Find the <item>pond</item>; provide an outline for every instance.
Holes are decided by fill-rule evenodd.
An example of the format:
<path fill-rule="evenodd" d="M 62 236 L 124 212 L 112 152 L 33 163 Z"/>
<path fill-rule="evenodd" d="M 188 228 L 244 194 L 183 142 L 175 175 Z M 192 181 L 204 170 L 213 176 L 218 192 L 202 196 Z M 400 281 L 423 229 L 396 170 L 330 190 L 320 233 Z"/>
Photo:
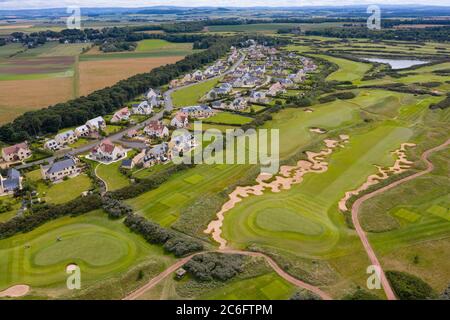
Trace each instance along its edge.
<path fill-rule="evenodd" d="M 389 64 L 393 70 L 403 69 L 408 68 L 412 66 L 424 64 L 428 63 L 429 61 L 416 60 L 408 59 L 395 59 L 375 58 L 362 58 L 367 61 L 380 63 Z"/>

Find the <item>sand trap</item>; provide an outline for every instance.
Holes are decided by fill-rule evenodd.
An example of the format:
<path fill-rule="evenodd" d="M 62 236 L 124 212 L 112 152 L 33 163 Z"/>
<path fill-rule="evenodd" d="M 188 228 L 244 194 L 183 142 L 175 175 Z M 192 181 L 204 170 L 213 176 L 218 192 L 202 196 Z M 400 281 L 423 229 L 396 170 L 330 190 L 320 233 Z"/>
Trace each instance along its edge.
<path fill-rule="evenodd" d="M 327 132 L 326 130 L 319 128 L 310 128 L 309 131 L 315 133 L 323 134 Z"/>
<path fill-rule="evenodd" d="M 256 180 L 257 184 L 253 186 L 241 187 L 237 187 L 229 196 L 229 200 L 225 203 L 217 214 L 217 219 L 211 222 L 204 232 L 207 234 L 211 234 L 213 239 L 220 244 L 220 249 L 225 249 L 227 245 L 226 240 L 221 237 L 224 214 L 245 198 L 251 195 L 260 196 L 267 189 L 275 193 L 290 189 L 292 185 L 302 183 L 304 174 L 311 173 L 320 173 L 325 172 L 328 168 L 328 163 L 324 161 L 325 157 L 331 154 L 336 147 L 342 146 L 346 139 L 339 141 L 326 139 L 324 142 L 327 148 L 317 153 L 309 151 L 306 152 L 307 160 L 299 160 L 295 166 L 281 166 L 278 175 L 274 176 L 266 173 L 261 173 Z M 271 182 L 266 181 L 271 180 Z"/>
<path fill-rule="evenodd" d="M 408 170 L 411 166 L 413 162 L 409 161 L 406 156 L 406 147 L 414 147 L 416 144 L 408 143 L 402 143 L 400 148 L 391 153 L 397 156 L 397 159 L 392 167 L 384 168 L 377 166 L 378 170 L 377 174 L 370 175 L 364 183 L 360 187 L 355 190 L 346 192 L 344 197 L 339 201 L 338 206 L 341 211 L 347 211 L 348 209 L 346 204 L 349 199 L 354 195 L 358 195 L 363 191 L 374 185 L 378 184 L 379 182 L 388 178 L 394 174 L 399 174 Z"/>
<path fill-rule="evenodd" d="M 13 286 L 5 290 L 0 292 L 0 297 L 9 297 L 13 298 L 25 296 L 30 290 L 30 287 L 27 285 L 15 285 L 17 286 Z"/>
<path fill-rule="evenodd" d="M 314 112 L 312 109 L 306 108 L 305 107 L 304 112 L 310 113 Z"/>

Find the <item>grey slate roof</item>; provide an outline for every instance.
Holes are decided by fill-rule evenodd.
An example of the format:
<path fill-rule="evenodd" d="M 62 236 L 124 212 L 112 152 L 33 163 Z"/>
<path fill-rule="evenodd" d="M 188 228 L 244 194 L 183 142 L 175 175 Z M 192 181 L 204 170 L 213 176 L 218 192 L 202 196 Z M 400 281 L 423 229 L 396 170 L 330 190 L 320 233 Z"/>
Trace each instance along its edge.
<path fill-rule="evenodd" d="M 47 167 L 49 168 L 47 172 L 47 173 L 52 174 L 50 173 L 55 173 L 59 172 L 76 165 L 75 161 L 72 159 L 66 159 L 56 162 Z"/>

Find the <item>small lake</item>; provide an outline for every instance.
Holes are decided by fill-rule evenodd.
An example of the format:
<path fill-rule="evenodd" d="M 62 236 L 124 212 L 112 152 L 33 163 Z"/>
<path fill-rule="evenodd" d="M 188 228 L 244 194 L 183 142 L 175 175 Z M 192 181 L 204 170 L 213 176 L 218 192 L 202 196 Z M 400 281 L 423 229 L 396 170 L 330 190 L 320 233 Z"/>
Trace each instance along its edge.
<path fill-rule="evenodd" d="M 414 60 L 400 59 L 395 59 L 375 58 L 363 58 L 364 60 L 372 62 L 380 63 L 389 64 L 393 70 L 403 69 L 408 68 L 412 66 L 424 64 L 428 63 L 429 61 Z"/>

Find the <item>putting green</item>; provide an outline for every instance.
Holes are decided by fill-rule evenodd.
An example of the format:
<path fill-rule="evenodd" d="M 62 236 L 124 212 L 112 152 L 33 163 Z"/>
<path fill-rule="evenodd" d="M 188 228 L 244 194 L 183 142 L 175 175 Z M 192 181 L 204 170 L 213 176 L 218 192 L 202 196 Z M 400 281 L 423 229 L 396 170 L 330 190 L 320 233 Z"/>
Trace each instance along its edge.
<path fill-rule="evenodd" d="M 67 265 L 74 263 L 80 267 L 83 287 L 87 286 L 99 280 L 116 276 L 128 270 L 135 265 L 151 258 L 170 263 L 174 259 L 165 255 L 162 248 L 150 245 L 140 236 L 130 232 L 121 221 L 112 221 L 107 218 L 106 214 L 100 211 L 95 211 L 79 217 L 65 217 L 50 222 L 34 230 L 24 234 L 19 234 L 8 239 L 0 240 L 0 291 L 14 284 L 29 284 L 33 289 L 44 288 L 51 291 L 64 289 L 67 277 L 66 270 Z"/>
<path fill-rule="evenodd" d="M 47 239 L 42 239 L 42 247 L 37 249 L 33 257 L 32 262 L 38 266 L 47 266 L 71 260 L 80 260 L 92 266 L 104 266 L 116 262 L 129 253 L 127 242 L 123 242 L 119 239 L 94 228 L 81 226 L 75 232 L 64 232 L 64 236 L 60 240 L 55 242 L 55 239 L 49 237 L 49 233 L 43 236 Z"/>

